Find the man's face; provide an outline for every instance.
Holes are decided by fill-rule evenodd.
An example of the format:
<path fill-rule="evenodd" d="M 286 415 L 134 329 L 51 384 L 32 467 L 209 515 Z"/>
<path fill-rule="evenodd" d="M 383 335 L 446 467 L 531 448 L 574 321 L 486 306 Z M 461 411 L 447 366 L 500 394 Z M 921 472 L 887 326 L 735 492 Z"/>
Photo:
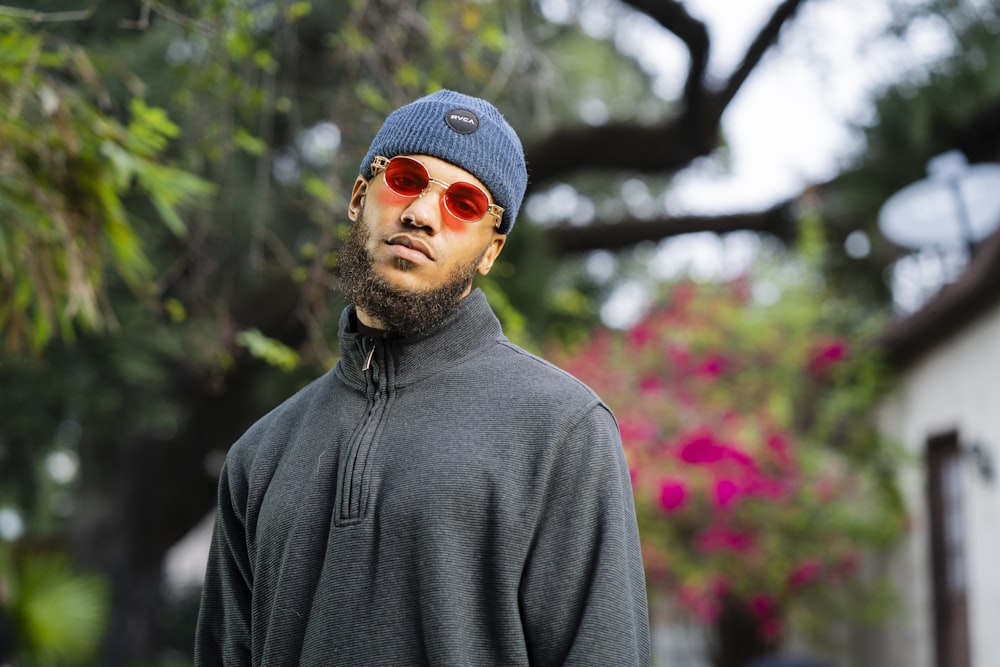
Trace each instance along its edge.
<path fill-rule="evenodd" d="M 349 217 L 354 223 L 350 240 L 341 257 L 341 279 L 345 293 L 357 308 L 359 317 L 364 324 L 401 333 L 422 325 L 415 322 L 403 323 L 404 315 L 425 319 L 421 313 L 404 313 L 400 310 L 446 308 L 445 316 L 470 290 L 474 273 L 488 273 L 507 239 L 493 229 L 499 220 L 491 215 L 471 224 L 455 218 L 442 203 L 443 187 L 433 183 L 420 197 L 407 197 L 396 194 L 386 186 L 383 175 L 379 174 L 369 181 L 359 177 L 355 184 L 349 208 Z M 414 155 L 427 169 L 432 178 L 445 183 L 465 181 L 486 189 L 470 172 L 437 158 Z M 441 313 L 426 313 L 433 320 L 440 319 Z"/>

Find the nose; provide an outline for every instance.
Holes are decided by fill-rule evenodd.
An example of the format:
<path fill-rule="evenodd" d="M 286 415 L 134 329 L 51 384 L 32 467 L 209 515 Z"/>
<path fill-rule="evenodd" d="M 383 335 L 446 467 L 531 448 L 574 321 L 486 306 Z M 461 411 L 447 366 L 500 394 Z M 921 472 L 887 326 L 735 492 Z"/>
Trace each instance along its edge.
<path fill-rule="evenodd" d="M 404 210 L 401 217 L 404 223 L 421 228 L 432 234 L 436 233 L 440 228 L 442 220 L 443 199 L 444 189 L 435 185 L 444 185 L 437 181 L 432 179 L 425 190 L 414 198 Z"/>

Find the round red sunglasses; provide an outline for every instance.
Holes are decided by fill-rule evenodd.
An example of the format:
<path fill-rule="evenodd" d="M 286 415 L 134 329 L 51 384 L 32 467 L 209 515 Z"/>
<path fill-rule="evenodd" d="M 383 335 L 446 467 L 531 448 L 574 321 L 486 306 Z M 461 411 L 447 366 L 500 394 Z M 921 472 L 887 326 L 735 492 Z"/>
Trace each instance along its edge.
<path fill-rule="evenodd" d="M 498 205 L 490 204 L 488 194 L 477 185 L 461 181 L 450 184 L 431 178 L 425 166 L 416 159 L 404 156 L 396 156 L 390 159 L 376 155 L 371 165 L 373 177 L 384 171 L 386 185 L 392 192 L 405 197 L 419 197 L 434 183 L 445 189 L 442 199 L 446 209 L 452 216 L 466 223 L 474 223 L 480 221 L 488 214 L 494 215 L 498 221 L 497 228 L 504 209 Z"/>

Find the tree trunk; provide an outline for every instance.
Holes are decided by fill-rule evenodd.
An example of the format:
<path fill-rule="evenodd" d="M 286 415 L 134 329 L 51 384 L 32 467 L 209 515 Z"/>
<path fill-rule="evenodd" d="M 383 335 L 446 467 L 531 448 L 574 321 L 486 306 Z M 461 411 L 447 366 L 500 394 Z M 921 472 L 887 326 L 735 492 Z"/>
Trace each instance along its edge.
<path fill-rule="evenodd" d="M 748 667 L 753 661 L 773 653 L 781 639 L 768 639 L 762 632 L 760 620 L 743 601 L 728 596 L 723 600 L 721 612 L 712 629 L 709 639 L 709 654 L 713 667 Z"/>

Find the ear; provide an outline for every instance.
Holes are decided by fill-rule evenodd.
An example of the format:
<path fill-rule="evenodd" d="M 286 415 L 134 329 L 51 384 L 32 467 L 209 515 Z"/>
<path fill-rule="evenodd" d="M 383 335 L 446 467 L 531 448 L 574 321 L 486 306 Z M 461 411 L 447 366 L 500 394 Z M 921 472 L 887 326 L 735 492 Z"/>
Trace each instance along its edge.
<path fill-rule="evenodd" d="M 484 276 L 488 274 L 504 246 L 506 239 L 506 235 L 494 232 L 489 245 L 485 251 L 477 267 L 478 272 Z"/>
<path fill-rule="evenodd" d="M 368 186 L 368 181 L 359 175 L 356 180 L 352 190 L 351 198 L 349 203 L 348 216 L 351 221 L 357 221 L 361 211 Z"/>

